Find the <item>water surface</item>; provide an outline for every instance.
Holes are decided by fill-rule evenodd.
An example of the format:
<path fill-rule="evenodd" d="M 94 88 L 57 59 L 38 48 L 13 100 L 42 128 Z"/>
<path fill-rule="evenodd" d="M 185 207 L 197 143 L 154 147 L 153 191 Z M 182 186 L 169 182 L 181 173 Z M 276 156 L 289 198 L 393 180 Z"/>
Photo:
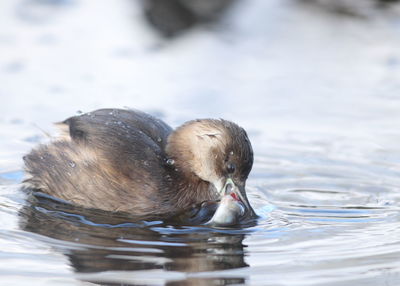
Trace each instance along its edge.
<path fill-rule="evenodd" d="M 297 1 L 263 1 L 239 2 L 232 6 L 215 26 L 206 24 L 195 27 L 171 40 L 164 39 L 146 21 L 139 4 L 134 1 L 21 1 L 1 1 L 0 10 L 0 179 L 0 279 L 2 285 L 84 285 L 91 283 L 106 285 L 397 285 L 400 281 L 400 216 L 400 21 L 397 4 L 390 9 L 379 9 L 367 4 L 356 17 L 333 12 L 329 9 Z M 45 198 L 28 198 L 20 189 L 23 177 L 22 156 L 37 144 L 47 142 L 54 131 L 50 124 L 77 113 L 103 107 L 124 107 L 139 108 L 160 117 L 174 127 L 187 120 L 203 117 L 221 117 L 235 121 L 248 131 L 255 151 L 255 163 L 247 185 L 249 199 L 260 218 L 256 226 L 228 229 L 173 225 L 160 221 L 133 222 L 125 216 L 113 217 L 98 211 L 81 211 Z"/>

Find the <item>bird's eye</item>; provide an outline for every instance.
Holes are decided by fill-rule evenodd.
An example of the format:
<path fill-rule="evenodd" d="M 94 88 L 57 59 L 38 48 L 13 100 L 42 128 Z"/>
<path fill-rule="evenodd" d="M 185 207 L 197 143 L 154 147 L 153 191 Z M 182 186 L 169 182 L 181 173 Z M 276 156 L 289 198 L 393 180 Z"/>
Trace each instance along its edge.
<path fill-rule="evenodd" d="M 231 163 L 230 162 L 227 166 L 227 171 L 230 175 L 231 174 L 235 172 L 236 168 L 235 164 Z"/>

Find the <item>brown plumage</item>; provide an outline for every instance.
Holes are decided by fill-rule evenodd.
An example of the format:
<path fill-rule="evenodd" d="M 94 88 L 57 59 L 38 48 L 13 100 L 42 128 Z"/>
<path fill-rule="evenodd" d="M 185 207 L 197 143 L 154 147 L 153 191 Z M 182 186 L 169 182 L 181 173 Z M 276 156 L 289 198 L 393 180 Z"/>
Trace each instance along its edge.
<path fill-rule="evenodd" d="M 252 148 L 245 131 L 234 123 L 224 120 L 207 119 L 190 121 L 173 131 L 167 124 L 145 113 L 136 110 L 102 109 L 96 111 L 72 117 L 59 124 L 64 132 L 61 137 L 48 144 L 39 146 L 24 157 L 28 178 L 24 181 L 27 187 L 71 202 L 84 207 L 126 212 L 136 215 L 173 215 L 204 201 L 218 200 L 229 177 L 235 185 L 250 214 L 255 215 L 248 202 L 244 189 L 245 182 L 252 166 L 253 158 Z"/>

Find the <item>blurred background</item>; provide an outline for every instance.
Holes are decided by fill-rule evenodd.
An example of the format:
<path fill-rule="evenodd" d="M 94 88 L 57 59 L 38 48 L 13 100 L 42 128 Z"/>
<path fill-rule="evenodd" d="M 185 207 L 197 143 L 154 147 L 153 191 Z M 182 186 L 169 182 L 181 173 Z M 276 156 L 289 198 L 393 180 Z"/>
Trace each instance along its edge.
<path fill-rule="evenodd" d="M 11 145 L 16 136 L 24 139 L 44 135 L 39 129 L 49 130 L 51 122 L 59 121 L 79 111 L 85 112 L 102 107 L 130 107 L 144 110 L 161 117 L 174 127 L 186 120 L 199 117 L 223 117 L 237 122 L 253 133 L 253 140 L 270 139 L 261 136 L 284 136 L 294 132 L 324 132 L 345 135 L 380 136 L 372 133 L 390 129 L 397 128 L 400 82 L 400 5 L 395 1 L 361 0 L 355 1 L 325 0 L 235 0 L 142 0 L 89 1 L 75 0 L 15 0 L 0 2 L 0 136 Z M 3 158 L 0 164 L 2 168 L 11 163 Z"/>
<path fill-rule="evenodd" d="M 171 285 L 226 285 L 230 284 L 277 285 L 400 285 L 399 255 L 400 153 L 400 2 L 391 0 L 95 0 L 0 0 L 0 274 L 3 285 L 45 285 L 75 285 L 74 272 L 99 272 L 82 280 L 122 283 L 161 285 L 166 281 Z M 209 233 L 158 226 L 145 228 L 142 234 L 132 227 L 117 233 L 101 225 L 70 222 L 62 216 L 57 220 L 41 208 L 32 208 L 19 191 L 22 176 L 22 156 L 40 142 L 45 142 L 54 131 L 52 124 L 75 114 L 105 107 L 135 108 L 149 112 L 175 127 L 188 120 L 209 117 L 230 119 L 248 130 L 255 153 L 255 163 L 247 184 L 250 201 L 261 218 L 256 226 L 239 233 Z M 25 209 L 27 224 L 21 228 L 21 209 Z M 109 273 L 108 270 L 138 270 L 132 275 L 127 272 Z M 120 236 L 130 236 L 133 240 L 120 241 Z"/>

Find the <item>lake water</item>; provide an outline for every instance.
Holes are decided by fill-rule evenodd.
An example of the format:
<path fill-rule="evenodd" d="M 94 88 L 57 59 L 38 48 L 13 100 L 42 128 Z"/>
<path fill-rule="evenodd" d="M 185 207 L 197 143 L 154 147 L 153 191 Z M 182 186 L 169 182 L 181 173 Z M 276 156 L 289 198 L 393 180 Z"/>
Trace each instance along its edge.
<path fill-rule="evenodd" d="M 347 13 L 335 13 L 326 0 L 314 4 L 306 1 L 272 0 L 237 1 L 216 25 L 200 25 L 172 39 L 163 39 L 144 19 L 142 9 L 138 1 L 22 0 L 3 0 L 0 4 L 0 197 L 0 285 L 165 285 L 400 285 L 400 7 L 396 4 L 388 8 L 376 7 L 373 1 L 362 0 Z M 37 144 L 46 142 L 54 130 L 51 124 L 74 114 L 99 108 L 126 106 L 141 109 L 160 117 L 174 127 L 193 118 L 220 117 L 235 121 L 248 131 L 255 153 L 255 163 L 247 184 L 249 199 L 260 218 L 255 226 L 239 229 L 216 229 L 199 226 L 172 226 L 159 221 L 134 223 L 123 217 L 112 217 L 100 212 L 78 212 L 72 208 L 63 208 L 47 198 L 28 198 L 19 190 L 23 176 L 22 156 Z"/>

